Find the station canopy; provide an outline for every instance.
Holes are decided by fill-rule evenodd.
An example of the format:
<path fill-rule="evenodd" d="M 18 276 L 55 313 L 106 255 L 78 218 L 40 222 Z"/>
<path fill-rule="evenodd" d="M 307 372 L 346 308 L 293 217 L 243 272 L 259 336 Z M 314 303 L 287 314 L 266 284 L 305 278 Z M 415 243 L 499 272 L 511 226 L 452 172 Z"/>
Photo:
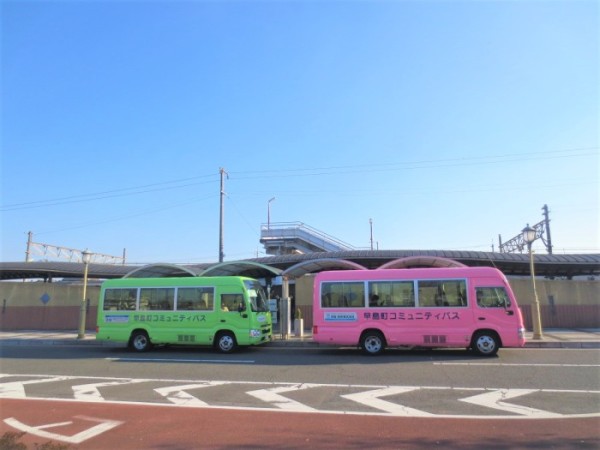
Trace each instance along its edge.
<path fill-rule="evenodd" d="M 489 266 L 496 267 L 508 276 L 521 276 L 530 275 L 530 255 L 524 254 L 465 251 L 431 250 L 354 250 L 335 252 L 320 252 L 271 256 L 239 261 L 215 263 L 187 264 L 158 263 L 141 266 L 137 265 L 118 265 L 89 263 L 89 277 L 95 279 L 107 279 L 127 277 L 174 277 L 239 275 L 255 278 L 270 278 L 278 276 L 297 278 L 305 274 L 328 270 L 383 269 L 422 267 Z M 535 254 L 535 268 L 536 276 L 545 277 L 594 277 L 600 275 L 600 254 Z M 67 279 L 82 278 L 84 271 L 84 264 L 80 262 L 69 262 L 33 261 L 31 262 L 0 262 L 0 280 L 41 279 L 48 281 L 61 278 Z"/>

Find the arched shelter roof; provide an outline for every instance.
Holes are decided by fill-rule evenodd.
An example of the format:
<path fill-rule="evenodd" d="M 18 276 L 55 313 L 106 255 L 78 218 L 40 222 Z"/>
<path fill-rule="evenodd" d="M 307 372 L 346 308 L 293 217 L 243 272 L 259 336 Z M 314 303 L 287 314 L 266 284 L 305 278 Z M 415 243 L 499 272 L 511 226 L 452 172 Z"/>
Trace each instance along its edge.
<path fill-rule="evenodd" d="M 172 277 L 189 277 L 198 276 L 200 273 L 189 267 L 165 263 L 156 263 L 136 268 L 122 277 L 125 278 L 149 278 Z"/>
<path fill-rule="evenodd" d="M 379 269 L 392 269 L 418 267 L 437 267 L 441 268 L 456 267 L 467 267 L 466 265 L 452 259 L 434 256 L 410 256 L 407 257 L 395 259 L 380 266 Z"/>
<path fill-rule="evenodd" d="M 245 276 L 255 278 L 273 277 L 281 275 L 282 270 L 265 264 L 251 261 L 236 261 L 232 262 L 224 262 L 213 265 L 205 269 L 199 276 Z"/>
<path fill-rule="evenodd" d="M 320 259 L 308 260 L 300 262 L 288 268 L 282 272 L 282 275 L 292 278 L 297 278 L 308 273 L 318 272 L 326 270 L 337 270 L 335 269 L 347 270 L 366 269 L 365 267 L 357 263 L 348 260 L 331 258 L 322 258 Z"/>

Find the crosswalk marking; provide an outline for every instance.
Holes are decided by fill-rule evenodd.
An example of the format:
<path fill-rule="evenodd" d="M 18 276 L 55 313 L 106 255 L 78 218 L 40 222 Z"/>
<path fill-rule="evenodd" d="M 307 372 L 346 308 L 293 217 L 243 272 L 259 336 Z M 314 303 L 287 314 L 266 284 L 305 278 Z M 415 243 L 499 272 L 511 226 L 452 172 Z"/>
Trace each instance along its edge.
<path fill-rule="evenodd" d="M 600 390 L 519 389 L 435 386 L 390 386 L 240 381 L 208 380 L 146 379 L 105 377 L 85 377 L 46 375 L 0 374 L 0 398 L 20 398 L 102 402 L 123 404 L 168 405 L 152 399 L 151 392 L 155 392 L 169 401 L 171 406 L 177 406 L 321 413 L 375 415 L 402 417 L 438 417 L 479 419 L 600 417 Z M 48 386 L 48 391 L 53 392 L 52 382 L 72 381 L 73 398 L 42 396 L 28 396 L 26 387 L 30 385 Z M 473 406 L 473 414 L 436 413 L 436 407 L 431 404 L 432 395 L 440 395 L 440 399 L 450 398 L 454 401 Z M 140 400 L 120 401 L 118 394 L 113 391 L 109 401 L 101 395 L 100 389 L 147 383 L 129 392 L 126 396 L 136 395 Z M 540 395 L 552 396 L 564 402 L 554 401 L 555 407 L 572 413 L 543 410 L 531 406 Z M 240 389 L 247 395 L 255 399 L 255 403 L 227 401 L 228 392 L 232 392 L 232 399 L 239 395 Z M 217 404 L 201 397 L 212 397 L 207 389 L 224 386 Z M 415 407 L 403 405 L 402 396 L 409 393 L 414 393 L 410 400 Z M 299 401 L 286 395 L 301 391 L 305 392 Z M 481 407 L 493 411 L 498 414 L 482 414 Z M 324 402 L 318 390 L 328 392 Z M 449 392 L 468 394 L 462 399 Z M 448 411 L 448 401 L 444 400 L 442 409 Z M 339 402 L 335 398 L 347 400 L 355 404 Z M 581 407 L 581 399 L 588 399 L 585 407 Z M 420 410 L 418 405 L 421 400 L 425 406 Z M 520 397 L 518 404 L 510 401 Z M 368 406 L 372 411 L 365 411 L 363 406 Z M 571 411 L 583 411 L 578 414 Z M 311 401 L 317 406 L 310 406 Z"/>

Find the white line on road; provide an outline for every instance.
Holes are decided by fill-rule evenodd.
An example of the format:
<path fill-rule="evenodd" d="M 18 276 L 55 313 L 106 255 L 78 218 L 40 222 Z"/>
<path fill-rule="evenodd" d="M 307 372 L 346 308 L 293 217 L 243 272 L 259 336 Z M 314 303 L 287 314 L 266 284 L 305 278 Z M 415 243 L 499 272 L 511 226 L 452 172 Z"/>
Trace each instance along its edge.
<path fill-rule="evenodd" d="M 479 363 L 464 363 L 442 362 L 434 362 L 433 365 L 458 366 L 495 366 L 493 367 L 502 366 L 531 367 L 590 367 L 595 368 L 600 367 L 600 364 L 552 364 L 550 363 L 546 364 L 542 363 L 538 364 L 537 363 L 531 364 L 505 363 L 487 363 L 483 362 Z"/>
<path fill-rule="evenodd" d="M 293 386 L 288 386 L 248 391 L 246 393 L 265 402 L 284 410 L 299 412 L 315 412 L 316 409 L 281 395 L 281 393 L 291 392 L 308 389 L 318 385 L 307 383 L 305 384 L 300 384 Z"/>
<path fill-rule="evenodd" d="M 197 389 L 207 387 L 218 386 L 228 383 L 224 381 L 211 381 L 200 383 L 174 386 L 170 386 L 154 389 L 155 392 L 165 397 L 170 401 L 177 405 L 198 406 L 207 406 L 207 403 L 189 394 L 186 390 L 191 389 Z"/>
<path fill-rule="evenodd" d="M 509 403 L 504 400 L 515 398 L 540 391 L 533 389 L 504 389 L 502 390 L 487 392 L 464 398 L 458 399 L 459 401 L 472 404 L 530 417 L 545 418 L 563 417 L 561 414 L 551 412 L 521 405 Z"/>
<path fill-rule="evenodd" d="M 418 387 L 412 387 L 395 386 L 344 395 L 340 396 L 342 397 L 374 408 L 382 410 L 395 415 L 413 417 L 428 417 L 433 415 L 433 414 L 399 404 L 383 400 L 379 397 L 401 394 L 421 389 Z"/>
<path fill-rule="evenodd" d="M 77 385 L 72 386 L 75 398 L 85 401 L 105 401 L 101 394 L 98 388 L 115 386 L 127 384 L 138 383 L 147 381 L 143 379 L 136 379 L 138 380 L 133 380 L 113 381 L 97 383 L 92 383 Z"/>
<path fill-rule="evenodd" d="M 176 359 L 144 358 L 105 358 L 105 360 L 120 362 L 174 362 L 197 363 L 212 363 L 235 364 L 254 364 L 256 360 L 220 360 L 198 359 Z"/>
<path fill-rule="evenodd" d="M 76 416 L 76 418 L 97 423 L 97 425 L 70 436 L 45 431 L 46 428 L 58 427 L 73 423 L 74 422 L 66 422 L 50 424 L 35 427 L 23 423 L 12 417 L 4 420 L 5 423 L 21 431 L 44 438 L 56 440 L 73 444 L 80 444 L 85 441 L 118 426 L 124 422 L 119 421 L 99 419 L 82 416 Z"/>

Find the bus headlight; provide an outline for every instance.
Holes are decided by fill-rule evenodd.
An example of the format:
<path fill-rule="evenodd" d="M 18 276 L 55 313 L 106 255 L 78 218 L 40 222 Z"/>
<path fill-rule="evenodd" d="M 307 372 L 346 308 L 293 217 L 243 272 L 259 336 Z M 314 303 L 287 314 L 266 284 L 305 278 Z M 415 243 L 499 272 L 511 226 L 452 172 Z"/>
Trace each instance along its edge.
<path fill-rule="evenodd" d="M 250 332 L 250 337 L 256 338 L 261 337 L 261 330 L 255 329 L 251 329 Z"/>

